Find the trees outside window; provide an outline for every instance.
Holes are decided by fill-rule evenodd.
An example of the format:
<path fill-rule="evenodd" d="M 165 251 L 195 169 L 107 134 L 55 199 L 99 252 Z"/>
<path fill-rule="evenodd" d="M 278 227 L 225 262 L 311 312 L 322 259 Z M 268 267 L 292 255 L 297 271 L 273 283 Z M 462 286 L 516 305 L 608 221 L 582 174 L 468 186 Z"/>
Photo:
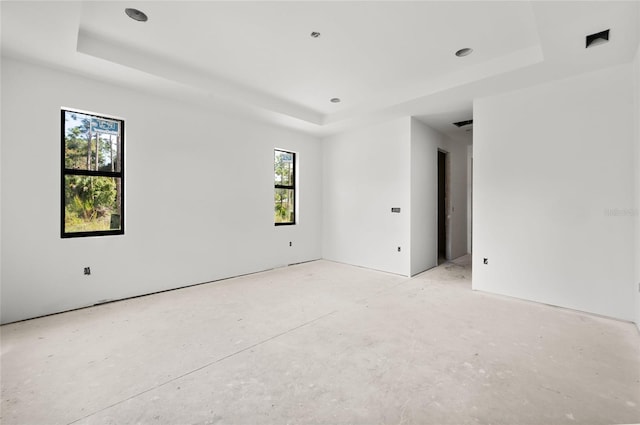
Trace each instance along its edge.
<path fill-rule="evenodd" d="M 62 109 L 61 114 L 62 163 L 61 184 L 61 237 L 116 235 L 124 233 L 124 121 L 91 114 Z"/>
<path fill-rule="evenodd" d="M 274 198 L 274 221 L 275 225 L 291 225 L 296 223 L 295 199 L 296 193 L 295 178 L 296 168 L 296 157 L 295 153 L 276 149 L 274 152 L 274 181 L 275 185 Z"/>

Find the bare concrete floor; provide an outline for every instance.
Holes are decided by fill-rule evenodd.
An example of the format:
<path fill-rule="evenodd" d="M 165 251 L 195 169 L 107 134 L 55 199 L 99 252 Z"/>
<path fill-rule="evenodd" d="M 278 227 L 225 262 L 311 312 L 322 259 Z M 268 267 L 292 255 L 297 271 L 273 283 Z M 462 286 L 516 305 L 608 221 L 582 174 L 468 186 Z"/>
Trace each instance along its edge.
<path fill-rule="evenodd" d="M 2 385 L 1 424 L 418 424 L 611 424 L 640 422 L 640 338 L 634 325 L 558 308 L 470 291 L 470 262 L 467 257 L 453 263 L 447 263 L 412 279 L 325 261 L 320 261 L 9 325 L 2 326 Z"/>

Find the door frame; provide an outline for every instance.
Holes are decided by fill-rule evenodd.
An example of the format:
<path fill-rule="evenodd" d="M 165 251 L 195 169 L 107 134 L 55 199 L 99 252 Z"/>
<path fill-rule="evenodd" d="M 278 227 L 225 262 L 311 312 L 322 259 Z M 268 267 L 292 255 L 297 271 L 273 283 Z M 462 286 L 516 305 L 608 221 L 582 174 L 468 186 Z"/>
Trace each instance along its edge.
<path fill-rule="evenodd" d="M 445 155 L 444 162 L 444 242 L 445 244 L 444 251 L 445 256 L 444 261 L 445 262 L 451 259 L 451 228 L 450 224 L 451 212 L 451 184 L 450 180 L 451 172 L 451 155 L 449 151 L 441 148 L 437 148 L 437 168 L 438 180 L 437 184 L 438 188 L 437 203 L 437 207 L 438 211 L 437 216 L 437 233 L 438 235 L 436 243 L 436 264 L 438 265 L 442 264 L 440 261 L 440 207 L 440 154 Z"/>

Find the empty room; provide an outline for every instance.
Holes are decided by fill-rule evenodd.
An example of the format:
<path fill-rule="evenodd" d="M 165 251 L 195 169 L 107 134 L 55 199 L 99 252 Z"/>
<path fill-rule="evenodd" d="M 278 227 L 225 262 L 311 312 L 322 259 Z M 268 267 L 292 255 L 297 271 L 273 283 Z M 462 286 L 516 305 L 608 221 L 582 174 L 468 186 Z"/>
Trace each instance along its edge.
<path fill-rule="evenodd" d="M 1 1 L 0 109 L 0 421 L 3 425 L 186 424 L 640 424 L 640 1 L 49 1 Z"/>

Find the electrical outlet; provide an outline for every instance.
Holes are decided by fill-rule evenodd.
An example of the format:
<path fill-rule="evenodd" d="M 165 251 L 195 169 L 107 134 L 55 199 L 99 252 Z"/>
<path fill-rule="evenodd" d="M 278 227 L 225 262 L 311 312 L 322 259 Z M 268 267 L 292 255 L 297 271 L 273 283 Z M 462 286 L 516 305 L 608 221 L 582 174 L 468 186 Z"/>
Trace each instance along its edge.
<path fill-rule="evenodd" d="M 483 260 L 483 264 L 488 265 L 488 258 L 484 258 Z"/>
<path fill-rule="evenodd" d="M 292 246 L 292 242 L 290 240 L 289 244 L 290 248 Z"/>
<path fill-rule="evenodd" d="M 84 275 L 91 275 L 91 271 L 90 267 L 84 267 Z"/>
<path fill-rule="evenodd" d="M 399 252 L 401 252 L 401 248 L 399 245 L 397 248 L 398 253 Z"/>

